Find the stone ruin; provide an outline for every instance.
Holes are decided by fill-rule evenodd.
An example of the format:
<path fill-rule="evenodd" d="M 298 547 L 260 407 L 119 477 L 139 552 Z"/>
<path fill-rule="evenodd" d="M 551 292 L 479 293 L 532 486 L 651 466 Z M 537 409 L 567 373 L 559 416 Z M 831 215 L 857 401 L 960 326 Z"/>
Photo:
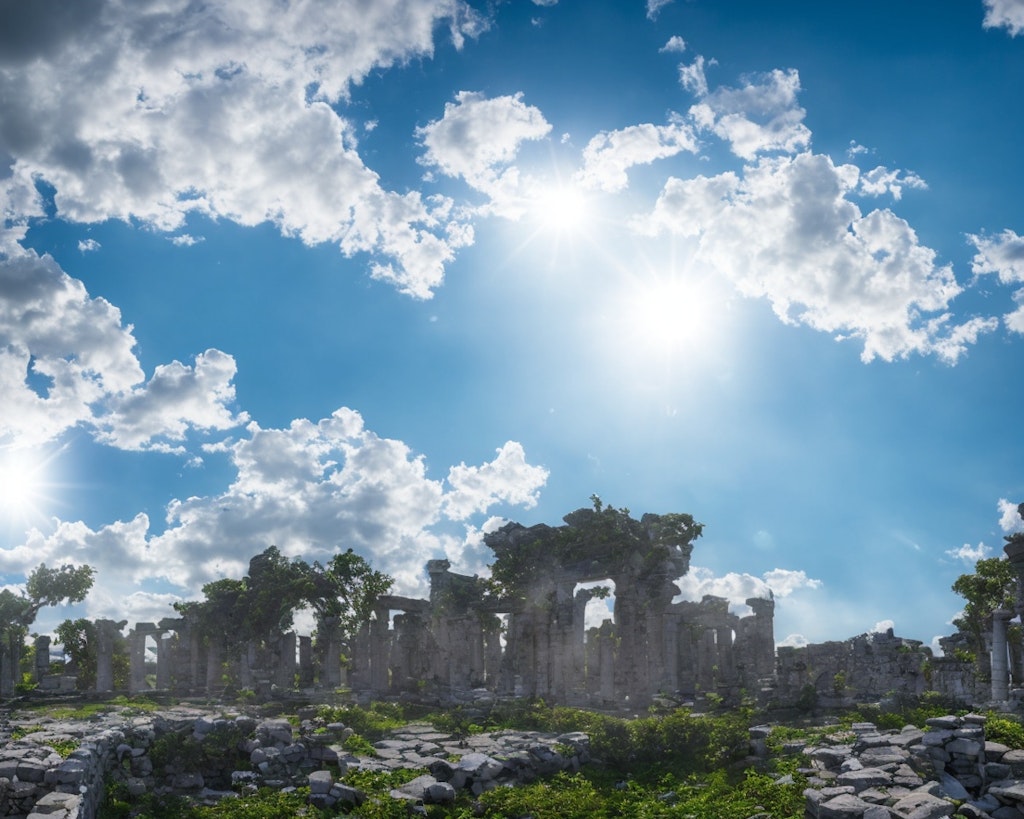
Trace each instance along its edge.
<path fill-rule="evenodd" d="M 934 691 L 954 701 L 977 704 L 1009 702 L 1024 685 L 1024 658 L 1018 646 L 1008 645 L 1006 625 L 1013 612 L 997 612 L 992 623 L 990 669 L 958 659 L 955 636 L 945 639 L 946 657 L 934 657 L 928 647 L 889 632 L 800 647 L 775 647 L 773 632 L 774 601 L 771 597 L 747 599 L 748 614 L 733 614 L 726 599 L 707 595 L 701 602 L 678 601 L 675 581 L 688 571 L 692 547 L 702 528 L 687 515 L 645 515 L 639 520 L 601 504 L 566 515 L 564 527 L 507 525 L 484 538 L 496 556 L 493 580 L 453 573 L 447 560 L 429 561 L 430 599 L 386 595 L 378 599 L 373 614 L 348 644 L 328 627 L 314 637 L 287 632 L 229 658 L 203 638 L 187 617 L 166 618 L 156 623 L 138 623 L 124 636 L 125 621 L 96 620 L 99 639 L 95 689 L 100 693 L 114 690 L 113 659 L 118 642 L 128 643 L 128 693 L 167 692 L 177 696 L 217 697 L 241 691 L 263 699 L 297 691 L 311 697 L 344 689 L 366 698 L 402 697 L 446 704 L 482 697 L 537 697 L 552 703 L 636 712 L 657 701 L 676 703 L 711 697 L 728 703 L 751 697 L 764 705 L 783 707 L 839 706 Z M 74 671 L 52 673 L 49 664 L 49 637 L 38 637 L 36 679 L 42 691 L 67 692 L 75 688 Z M 0 655 L 0 697 L 11 697 L 20 673 L 11 647 Z M 599 627 L 587 625 L 587 604 L 614 591 L 614 604 Z"/>

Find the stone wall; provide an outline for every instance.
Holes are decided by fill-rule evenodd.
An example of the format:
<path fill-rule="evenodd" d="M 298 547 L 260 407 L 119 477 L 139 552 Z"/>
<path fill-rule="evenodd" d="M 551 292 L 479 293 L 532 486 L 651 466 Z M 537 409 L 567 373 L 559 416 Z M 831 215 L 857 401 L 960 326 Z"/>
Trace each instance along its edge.
<path fill-rule="evenodd" d="M 589 740 L 584 733 L 558 735 L 533 732 L 510 732 L 472 737 L 472 745 L 425 725 L 413 725 L 376 744 L 378 757 L 362 757 L 346 753 L 342 743 L 353 731 L 340 723 L 325 724 L 308 711 L 297 729 L 285 719 L 263 719 L 183 708 L 143 714 L 120 711 L 84 721 L 57 721 L 47 718 L 13 719 L 0 733 L 0 816 L 60 819 L 93 819 L 108 784 L 121 785 L 130 796 L 178 794 L 208 803 L 265 787 L 278 789 L 309 785 L 312 805 L 328 808 L 356 807 L 364 800 L 361 792 L 343 782 L 349 769 L 430 769 L 427 773 L 392 795 L 399 800 L 450 802 L 460 788 L 477 794 L 500 785 L 528 781 L 565 770 L 576 771 L 589 760 Z M 57 751 L 76 746 L 64 759 Z"/>

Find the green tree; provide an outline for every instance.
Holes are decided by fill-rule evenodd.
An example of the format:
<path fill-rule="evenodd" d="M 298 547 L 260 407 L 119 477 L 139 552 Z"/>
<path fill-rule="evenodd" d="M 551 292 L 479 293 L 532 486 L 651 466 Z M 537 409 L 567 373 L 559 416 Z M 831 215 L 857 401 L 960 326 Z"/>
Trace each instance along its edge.
<path fill-rule="evenodd" d="M 17 594 L 7 589 L 0 591 L 0 693 L 7 694 L 13 693 L 14 687 L 20 680 L 20 656 L 29 628 L 36 618 L 41 608 L 62 603 L 76 603 L 83 600 L 93 584 L 94 569 L 86 565 L 76 567 L 68 564 L 52 569 L 41 563 L 28 576 L 24 593 Z"/>
<path fill-rule="evenodd" d="M 66 619 L 55 630 L 56 639 L 63 647 L 65 655 L 70 658 L 76 668 L 76 687 L 80 690 L 91 690 L 96 686 L 99 634 L 95 622 L 84 618 L 74 620 Z M 114 636 L 112 663 L 115 689 L 123 689 L 128 687 L 130 674 L 130 662 L 127 639 L 119 633 Z"/>
<path fill-rule="evenodd" d="M 332 619 L 343 641 L 350 641 L 362 624 L 369 620 L 378 599 L 389 592 L 393 584 L 393 578 L 387 574 L 374 570 L 367 561 L 349 548 L 345 552 L 336 554 L 326 566 L 316 562 L 308 567 L 306 601 L 314 611 L 319 624 Z"/>
<path fill-rule="evenodd" d="M 965 599 L 963 613 L 951 622 L 969 639 L 971 647 L 977 659 L 981 662 L 986 655 L 985 636 L 991 626 L 991 616 L 994 611 L 1001 608 L 1013 610 L 1015 606 L 1017 583 L 1017 575 L 1009 561 L 1001 556 L 978 560 L 973 573 L 960 575 L 952 586 L 952 590 Z"/>

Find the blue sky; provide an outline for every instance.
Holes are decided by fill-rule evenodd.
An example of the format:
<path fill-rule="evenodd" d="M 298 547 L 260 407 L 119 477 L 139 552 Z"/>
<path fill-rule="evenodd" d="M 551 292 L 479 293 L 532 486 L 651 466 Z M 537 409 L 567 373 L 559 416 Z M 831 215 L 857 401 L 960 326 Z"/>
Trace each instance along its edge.
<path fill-rule="evenodd" d="M 634 512 L 687 512 L 706 525 L 681 594 L 776 595 L 778 642 L 837 640 L 887 625 L 925 643 L 947 632 L 960 604 L 948 587 L 981 556 L 998 554 L 1024 492 L 1022 429 L 1024 338 L 1024 216 L 1020 208 L 1024 1 L 1002 1 L 863 3 L 853 10 L 816 2 L 462 2 L 458 0 L 377 0 L 373 3 L 139 2 L 45 0 L 0 10 L 0 495 L 0 580 L 15 587 L 35 564 L 90 563 L 98 582 L 83 605 L 43 614 L 41 631 L 69 615 L 152 621 L 217 577 L 243 575 L 249 557 L 272 544 L 313 561 L 350 546 L 395 577 L 401 594 L 425 594 L 424 561 L 447 556 L 459 572 L 486 572 L 482 533 L 506 520 L 554 524 L 593 495 Z"/>

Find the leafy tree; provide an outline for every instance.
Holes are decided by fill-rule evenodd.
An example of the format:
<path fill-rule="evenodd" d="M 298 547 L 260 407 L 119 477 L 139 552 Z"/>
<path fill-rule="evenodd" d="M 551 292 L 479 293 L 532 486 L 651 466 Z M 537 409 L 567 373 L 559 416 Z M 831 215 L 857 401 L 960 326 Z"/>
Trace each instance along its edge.
<path fill-rule="evenodd" d="M 71 658 L 77 669 L 76 687 L 80 690 L 92 690 L 95 686 L 97 674 L 99 633 L 95 622 L 84 618 L 74 620 L 66 619 L 55 630 L 56 639 L 63 647 L 65 655 Z M 123 689 L 128 687 L 130 674 L 130 664 L 127 639 L 119 633 L 114 636 L 112 663 L 115 689 Z"/>
<path fill-rule="evenodd" d="M 999 608 L 1014 609 L 1017 589 L 1017 575 L 1009 561 L 1001 557 L 980 559 L 976 564 L 974 573 L 961 575 L 952 585 L 952 590 L 965 599 L 964 612 L 952 622 L 969 640 L 976 657 L 983 664 L 986 656 L 985 635 L 990 628 L 991 614 Z"/>
<path fill-rule="evenodd" d="M 314 609 L 318 624 L 331 620 L 339 631 L 342 641 L 351 641 L 361 624 L 369 620 L 378 599 L 391 589 L 394 579 L 386 574 L 372 569 L 368 562 L 349 548 L 343 553 L 336 554 L 325 567 L 317 561 L 308 567 L 306 576 L 308 584 L 305 601 Z"/>
<path fill-rule="evenodd" d="M 6 589 L 0 592 L 0 628 L 5 632 L 11 629 L 26 631 L 35 620 L 41 608 L 60 604 L 81 602 L 93 585 L 94 569 L 87 565 L 77 567 L 68 564 L 52 569 L 41 563 L 27 577 L 25 594 L 16 594 Z"/>

